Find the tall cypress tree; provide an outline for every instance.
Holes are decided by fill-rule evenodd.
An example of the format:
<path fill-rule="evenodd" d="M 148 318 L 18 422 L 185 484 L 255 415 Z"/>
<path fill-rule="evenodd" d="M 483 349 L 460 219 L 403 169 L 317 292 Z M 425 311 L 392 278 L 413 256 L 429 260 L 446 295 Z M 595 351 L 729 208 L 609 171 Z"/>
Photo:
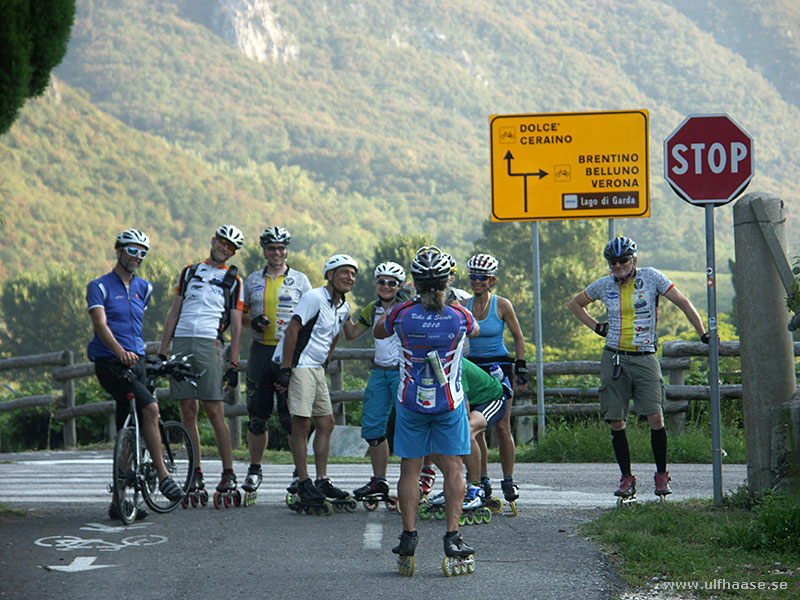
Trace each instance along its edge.
<path fill-rule="evenodd" d="M 60 63 L 66 53 L 75 14 L 75 0 L 0 0 L 0 88 L 0 135 L 10 128 L 27 98 L 41 95 L 47 88 L 51 70 Z"/>

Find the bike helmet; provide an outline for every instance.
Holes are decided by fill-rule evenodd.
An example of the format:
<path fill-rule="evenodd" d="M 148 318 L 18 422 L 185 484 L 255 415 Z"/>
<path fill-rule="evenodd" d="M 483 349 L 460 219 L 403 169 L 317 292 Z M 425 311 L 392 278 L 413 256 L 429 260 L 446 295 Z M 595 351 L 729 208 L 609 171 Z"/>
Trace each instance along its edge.
<path fill-rule="evenodd" d="M 216 236 L 231 242 L 239 250 L 244 244 L 244 237 L 241 231 L 236 227 L 232 225 L 221 225 L 216 231 Z"/>
<path fill-rule="evenodd" d="M 415 285 L 421 291 L 428 289 L 444 289 L 450 274 L 450 262 L 446 254 L 441 252 L 441 250 L 435 246 L 423 246 L 418 250 L 414 259 L 411 265 L 411 272 L 414 279 Z"/>
<path fill-rule="evenodd" d="M 327 273 L 332 270 L 335 270 L 340 267 L 345 266 L 350 266 L 358 272 L 358 264 L 353 258 L 345 254 L 337 254 L 330 257 L 323 267 L 323 277 L 327 279 Z"/>
<path fill-rule="evenodd" d="M 467 264 L 468 270 L 470 274 L 483 274 L 493 276 L 497 274 L 499 266 L 499 261 L 491 255 L 481 253 L 473 256 L 468 260 Z"/>
<path fill-rule="evenodd" d="M 262 248 L 269 244 L 279 244 L 288 245 L 291 239 L 291 233 L 286 229 L 279 226 L 272 226 L 264 230 L 260 236 L 259 241 Z"/>
<path fill-rule="evenodd" d="M 374 275 L 377 280 L 381 276 L 389 276 L 394 277 L 398 280 L 399 284 L 405 283 L 406 275 L 402 266 L 394 262 L 388 261 L 379 264 L 375 269 Z"/>
<path fill-rule="evenodd" d="M 616 258 L 620 258 L 630 256 L 635 256 L 637 251 L 637 245 L 632 239 L 625 237 L 617 237 L 608 242 L 604 249 L 603 254 L 604 258 L 608 261 Z"/>
<path fill-rule="evenodd" d="M 457 268 L 457 263 L 455 259 L 451 254 L 447 253 L 443 253 L 443 254 L 448 261 L 448 262 L 450 269 L 450 273 L 453 274 L 456 272 Z"/>
<path fill-rule="evenodd" d="M 119 233 L 116 238 L 115 244 L 115 248 L 123 247 L 130 244 L 137 244 L 143 246 L 148 250 L 150 249 L 150 241 L 148 236 L 139 230 L 135 229 L 128 229 Z"/>

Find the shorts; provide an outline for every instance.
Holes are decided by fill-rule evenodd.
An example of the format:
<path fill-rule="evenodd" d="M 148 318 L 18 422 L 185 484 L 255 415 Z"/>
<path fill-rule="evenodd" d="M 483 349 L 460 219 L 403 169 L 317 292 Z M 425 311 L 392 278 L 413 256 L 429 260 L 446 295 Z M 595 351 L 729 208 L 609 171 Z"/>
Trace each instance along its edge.
<path fill-rule="evenodd" d="M 311 417 L 331 415 L 333 411 L 325 375 L 325 369 L 321 367 L 296 367 L 292 369 L 288 390 L 288 404 L 290 415 L 309 418 Z"/>
<path fill-rule="evenodd" d="M 446 413 L 430 414 L 420 413 L 406 408 L 397 401 L 396 406 L 396 413 L 394 443 L 394 453 L 403 458 L 419 458 L 434 453 L 451 456 L 460 456 L 469 455 L 471 450 L 470 428 L 467 413 L 467 402 L 463 402 L 454 410 Z"/>
<path fill-rule="evenodd" d="M 177 337 L 173 339 L 171 349 L 172 353 L 179 357 L 187 356 L 193 371 L 204 374 L 196 381 L 196 387 L 189 381 L 178 381 L 170 380 L 170 395 L 173 400 L 190 399 L 195 398 L 202 401 L 219 401 L 223 400 L 222 389 L 222 356 L 216 339 L 185 337 Z"/>
<path fill-rule="evenodd" d="M 474 408 L 470 407 L 470 412 L 478 412 L 484 416 L 488 423 L 487 428 L 493 427 L 497 423 L 502 420 L 509 408 L 509 403 L 510 397 L 504 394 L 501 398 L 480 405 Z"/>
<path fill-rule="evenodd" d="M 514 382 L 514 363 L 510 356 L 480 357 L 467 356 L 466 358 L 488 373 L 490 373 L 490 369 L 491 365 L 496 364 L 501 367 L 504 375 L 508 377 L 510 381 Z"/>
<path fill-rule="evenodd" d="M 286 392 L 278 392 L 274 387 L 274 382 L 280 374 L 280 365 L 271 361 L 273 356 L 276 346 L 266 345 L 253 341 L 251 347 L 247 366 L 246 381 L 246 397 L 248 413 L 252 416 L 265 420 L 269 419 L 272 414 L 274 406 L 274 398 L 276 395 L 279 415 L 289 416 Z"/>
<path fill-rule="evenodd" d="M 390 370 L 378 368 L 372 368 L 364 393 L 361 423 L 361 437 L 366 440 L 377 439 L 386 435 L 388 420 L 397 398 L 397 391 L 399 383 L 399 369 Z"/>
<path fill-rule="evenodd" d="M 631 397 L 634 402 L 634 410 L 638 417 L 662 413 L 665 400 L 665 389 L 661 373 L 660 364 L 655 353 L 640 355 L 618 355 L 621 371 L 617 379 L 613 378 L 615 353 L 611 350 L 604 349 L 601 359 L 601 385 L 599 392 L 601 414 L 606 421 L 622 421 L 627 418 Z"/>
<path fill-rule="evenodd" d="M 115 412 L 115 422 L 118 431 L 123 427 L 126 419 L 130 412 L 128 397 L 129 392 L 133 394 L 138 414 L 147 405 L 157 401 L 146 387 L 146 364 L 143 356 L 130 369 L 134 375 L 132 383 L 121 377 L 128 368 L 123 365 L 115 358 L 96 358 L 94 364 L 96 376 L 101 385 L 112 397 L 116 401 Z"/>

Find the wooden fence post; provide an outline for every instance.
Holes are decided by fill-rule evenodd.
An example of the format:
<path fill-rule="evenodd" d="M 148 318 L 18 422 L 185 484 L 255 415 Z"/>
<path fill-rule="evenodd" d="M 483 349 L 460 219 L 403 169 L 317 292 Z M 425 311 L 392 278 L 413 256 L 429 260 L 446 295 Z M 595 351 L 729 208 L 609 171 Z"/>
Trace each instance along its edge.
<path fill-rule="evenodd" d="M 77 445 L 76 422 L 75 417 L 70 417 L 65 420 L 63 424 L 63 439 L 65 448 L 75 448 Z M 75 388 L 74 379 L 69 378 L 64 380 L 62 385 L 63 393 L 63 400 L 61 404 L 63 408 L 75 408 Z M 72 366 L 74 363 L 73 351 L 65 351 L 64 356 L 65 360 L 61 363 L 67 366 Z M 51 411 L 53 410 L 51 405 Z"/>
<path fill-rule="evenodd" d="M 340 360 L 330 361 L 327 371 L 330 376 L 332 392 L 340 392 L 344 390 L 343 381 L 343 361 Z M 342 401 L 333 406 L 333 416 L 335 425 L 346 425 L 345 405 Z"/>

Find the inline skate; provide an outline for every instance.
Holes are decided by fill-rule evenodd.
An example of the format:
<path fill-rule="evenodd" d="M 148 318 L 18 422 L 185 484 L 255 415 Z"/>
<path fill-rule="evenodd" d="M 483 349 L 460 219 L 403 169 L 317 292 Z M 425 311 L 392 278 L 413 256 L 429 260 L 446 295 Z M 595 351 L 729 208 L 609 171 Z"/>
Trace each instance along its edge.
<path fill-rule="evenodd" d="M 240 506 L 242 499 L 240 490 L 237 489 L 237 481 L 233 470 L 228 469 L 224 469 L 222 473 L 220 482 L 217 484 L 213 499 L 214 507 L 218 509 L 225 508 L 229 508 L 232 506 Z"/>
<path fill-rule="evenodd" d="M 398 568 L 398 572 L 402 575 L 412 576 L 414 572 L 414 555 L 418 540 L 418 534 L 416 530 L 414 531 L 403 531 L 399 537 L 400 543 L 392 549 L 392 552 L 398 555 L 397 562 Z"/>
<path fill-rule="evenodd" d="M 356 501 L 352 499 L 348 492 L 335 486 L 327 476 L 316 480 L 314 484 L 320 492 L 322 492 L 329 500 L 335 512 L 354 512 L 357 506 Z"/>
<path fill-rule="evenodd" d="M 287 505 L 290 509 L 298 513 L 322 515 L 328 516 L 333 513 L 333 506 L 330 501 L 326 499 L 325 494 L 320 491 L 314 484 L 310 478 L 297 481 L 295 493 L 289 492 L 286 499 Z"/>
<path fill-rule="evenodd" d="M 181 503 L 184 509 L 190 505 L 194 508 L 200 506 L 204 507 L 208 504 L 209 496 L 205 488 L 203 473 L 201 468 L 197 467 L 194 471 L 192 482 L 184 498 Z"/>
<path fill-rule="evenodd" d="M 431 498 L 425 497 L 421 500 L 418 509 L 418 516 L 423 520 L 427 520 L 434 516 L 438 520 L 444 519 L 446 514 L 445 505 L 445 498 L 443 490 Z"/>
<path fill-rule="evenodd" d="M 244 498 L 244 506 L 246 507 L 255 503 L 257 498 L 257 491 L 262 481 L 262 470 L 260 465 L 250 465 L 245 481 L 241 486 L 245 493 Z"/>
<path fill-rule="evenodd" d="M 485 523 L 490 523 L 492 516 L 492 512 L 486 505 L 485 499 L 483 495 L 483 488 L 473 484 L 467 486 L 463 503 L 461 515 L 459 521 L 459 525 L 469 525 Z"/>
<path fill-rule="evenodd" d="M 635 476 L 630 475 L 621 477 L 619 488 L 613 493 L 617 498 L 616 503 L 617 507 L 623 507 L 635 503 L 637 500 L 636 495 L 636 480 Z"/>
<path fill-rule="evenodd" d="M 436 474 L 434 470 L 431 466 L 423 466 L 419 477 L 420 495 L 420 499 L 424 501 L 431 492 L 436 478 Z"/>
<path fill-rule="evenodd" d="M 446 533 L 443 539 L 445 556 L 441 566 L 446 577 L 456 576 L 464 574 L 472 574 L 475 570 L 474 549 L 465 544 L 459 531 Z"/>
<path fill-rule="evenodd" d="M 515 500 L 519 498 L 519 488 L 510 476 L 506 476 L 501 482 L 501 487 L 505 499 L 512 511 L 512 516 L 516 517 L 518 514 Z"/>
<path fill-rule="evenodd" d="M 671 479 L 668 472 L 666 471 L 662 473 L 657 472 L 654 474 L 655 486 L 654 492 L 657 497 L 659 502 L 666 502 L 666 496 L 672 493 L 669 483 Z"/>
<path fill-rule="evenodd" d="M 373 476 L 367 484 L 353 491 L 353 495 L 356 501 L 363 501 L 364 508 L 369 511 L 374 511 L 380 502 L 384 502 L 387 510 L 393 511 L 397 510 L 397 498 L 389 495 L 389 487 L 385 478 L 378 478 Z"/>

